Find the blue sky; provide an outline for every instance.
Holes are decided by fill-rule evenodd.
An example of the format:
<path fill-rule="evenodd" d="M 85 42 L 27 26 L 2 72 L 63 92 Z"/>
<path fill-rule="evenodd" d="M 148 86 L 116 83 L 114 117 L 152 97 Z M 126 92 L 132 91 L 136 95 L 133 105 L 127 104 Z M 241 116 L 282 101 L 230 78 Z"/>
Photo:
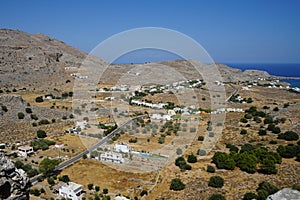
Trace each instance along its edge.
<path fill-rule="evenodd" d="M 203 46 L 215 61 L 228 63 L 233 62 L 282 62 L 300 63 L 300 1 L 294 0 L 279 1 L 275 0 L 250 0 L 246 1 L 234 0 L 189 1 L 153 0 L 149 1 L 143 0 L 114 0 L 106 1 L 102 0 L 96 1 L 89 0 L 85 1 L 51 0 L 30 0 L 26 1 L 18 0 L 1 1 L 0 28 L 18 29 L 30 33 L 42 33 L 61 40 L 86 52 L 90 52 L 95 46 L 112 35 L 129 29 L 141 27 L 162 27 L 172 29 L 183 33 L 191 37 Z M 169 59 L 168 55 L 163 55 L 166 59 Z"/>

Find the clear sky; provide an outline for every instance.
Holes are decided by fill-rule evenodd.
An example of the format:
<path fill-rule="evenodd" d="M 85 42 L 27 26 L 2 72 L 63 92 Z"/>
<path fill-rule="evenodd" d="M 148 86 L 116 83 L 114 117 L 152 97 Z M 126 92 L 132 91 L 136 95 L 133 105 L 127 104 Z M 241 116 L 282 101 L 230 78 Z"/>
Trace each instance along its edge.
<path fill-rule="evenodd" d="M 300 0 L 294 0 L 220 0 L 198 1 L 188 0 L 184 1 L 168 0 L 106 0 L 85 0 L 80 1 L 62 0 L 7 0 L 1 2 L 0 23 L 1 28 L 17 29 L 31 33 L 42 33 L 61 40 L 88 53 L 99 43 L 112 35 L 129 29 L 141 27 L 162 27 L 172 29 L 183 33 L 193 38 L 205 48 L 215 61 L 228 63 L 229 62 L 292 62 L 300 62 Z"/>

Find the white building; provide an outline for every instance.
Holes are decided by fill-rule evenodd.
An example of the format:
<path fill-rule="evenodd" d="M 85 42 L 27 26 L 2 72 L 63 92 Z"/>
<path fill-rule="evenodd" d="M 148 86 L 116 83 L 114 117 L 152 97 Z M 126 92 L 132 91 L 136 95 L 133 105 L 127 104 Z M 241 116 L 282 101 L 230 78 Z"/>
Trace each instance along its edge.
<path fill-rule="evenodd" d="M 80 200 L 82 199 L 81 195 L 82 191 L 82 185 L 74 183 L 75 182 L 70 182 L 66 183 L 63 183 L 61 187 L 59 189 L 59 195 L 64 198 L 74 200 Z"/>
<path fill-rule="evenodd" d="M 129 153 L 130 151 L 130 146 L 126 144 L 115 144 L 114 149 L 114 151 L 122 153 Z"/>
<path fill-rule="evenodd" d="M 153 114 L 149 117 L 153 120 L 164 120 L 168 121 L 172 119 L 170 115 L 155 114 Z"/>
<path fill-rule="evenodd" d="M 118 196 L 113 199 L 115 200 L 131 200 L 123 196 Z"/>
<path fill-rule="evenodd" d="M 110 152 L 107 152 L 100 154 L 100 156 L 99 160 L 104 161 L 116 163 L 124 163 L 124 158 L 123 160 L 122 154 L 118 153 Z"/>
<path fill-rule="evenodd" d="M 26 146 L 20 146 L 22 147 L 18 147 L 18 155 L 21 156 L 26 157 L 30 154 L 34 153 L 33 148 L 34 147 Z"/>

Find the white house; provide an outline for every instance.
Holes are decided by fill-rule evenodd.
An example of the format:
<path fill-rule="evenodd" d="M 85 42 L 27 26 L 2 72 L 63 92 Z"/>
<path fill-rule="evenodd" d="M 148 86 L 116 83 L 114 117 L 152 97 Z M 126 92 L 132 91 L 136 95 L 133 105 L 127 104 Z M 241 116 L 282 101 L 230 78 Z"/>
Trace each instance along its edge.
<path fill-rule="evenodd" d="M 74 183 L 75 182 L 70 182 L 66 183 L 63 183 L 61 187 L 59 189 L 59 195 L 64 198 L 74 200 L 80 200 L 82 199 L 81 195 L 82 191 L 82 185 Z"/>
<path fill-rule="evenodd" d="M 126 144 L 115 144 L 114 149 L 114 151 L 122 153 L 129 153 L 130 151 L 130 146 Z"/>
<path fill-rule="evenodd" d="M 176 114 L 175 110 L 168 110 L 168 115 L 172 116 L 176 115 Z"/>
<path fill-rule="evenodd" d="M 165 115 L 157 114 L 153 114 L 149 117 L 153 120 L 164 120 L 168 121 L 172 119 L 170 115 Z"/>
<path fill-rule="evenodd" d="M 124 163 L 124 158 L 123 160 L 122 154 L 113 152 L 106 152 L 101 154 L 100 153 L 100 157 L 99 160 L 104 161 L 119 163 Z"/>
<path fill-rule="evenodd" d="M 34 153 L 33 148 L 34 147 L 26 146 L 20 146 L 22 147 L 18 147 L 18 155 L 21 156 L 26 157 L 30 154 Z"/>

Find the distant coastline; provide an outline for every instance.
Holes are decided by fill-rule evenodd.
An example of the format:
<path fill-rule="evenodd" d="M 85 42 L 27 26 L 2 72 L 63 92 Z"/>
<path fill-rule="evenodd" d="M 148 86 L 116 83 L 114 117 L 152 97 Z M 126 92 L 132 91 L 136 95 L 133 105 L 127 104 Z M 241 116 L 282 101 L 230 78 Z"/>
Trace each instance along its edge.
<path fill-rule="evenodd" d="M 256 70 L 265 71 L 267 72 L 276 79 L 278 79 L 282 82 L 286 82 L 290 84 L 292 87 L 296 87 L 300 88 L 300 63 L 225 63 L 227 66 L 235 68 L 243 70 L 241 71 L 250 70 Z"/>
<path fill-rule="evenodd" d="M 268 72 L 271 76 L 282 77 L 279 79 L 292 79 L 296 80 L 300 79 L 300 63 L 223 63 L 231 67 L 241 69 L 242 71 L 249 70 L 259 70 Z"/>

